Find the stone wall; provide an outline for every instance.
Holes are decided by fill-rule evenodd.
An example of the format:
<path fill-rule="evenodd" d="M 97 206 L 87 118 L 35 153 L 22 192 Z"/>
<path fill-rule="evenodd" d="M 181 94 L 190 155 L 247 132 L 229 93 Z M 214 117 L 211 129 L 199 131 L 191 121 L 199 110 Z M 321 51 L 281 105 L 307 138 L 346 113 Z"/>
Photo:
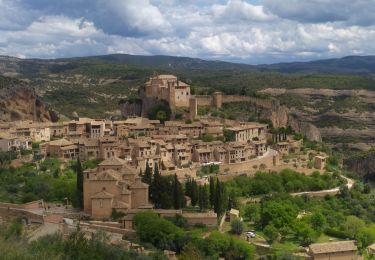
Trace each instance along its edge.
<path fill-rule="evenodd" d="M 6 208 L 19 209 L 33 209 L 44 208 L 44 204 L 43 200 L 36 200 L 38 201 L 33 201 L 28 203 L 22 204 L 6 203 L 0 202 L 0 207 Z"/>
<path fill-rule="evenodd" d="M 220 164 L 219 169 L 220 173 L 224 173 L 228 172 L 228 175 L 233 175 L 252 172 L 255 169 L 259 169 L 260 165 L 265 164 L 266 168 L 270 168 L 276 165 L 278 165 L 279 161 L 279 159 L 278 155 L 269 155 L 271 156 L 266 156 L 262 158 L 258 158 L 244 162 L 239 163 L 227 164 Z"/>
<path fill-rule="evenodd" d="M 197 101 L 197 105 L 200 106 L 211 106 L 213 101 L 213 100 L 212 96 L 208 95 L 196 95 L 195 97 Z"/>
<path fill-rule="evenodd" d="M 20 209 L 4 207 L 0 207 L 0 216 L 1 216 L 6 219 L 7 218 L 19 218 L 17 217 L 26 218 L 29 222 L 44 223 L 43 216 L 35 213 L 30 212 L 24 209 Z"/>

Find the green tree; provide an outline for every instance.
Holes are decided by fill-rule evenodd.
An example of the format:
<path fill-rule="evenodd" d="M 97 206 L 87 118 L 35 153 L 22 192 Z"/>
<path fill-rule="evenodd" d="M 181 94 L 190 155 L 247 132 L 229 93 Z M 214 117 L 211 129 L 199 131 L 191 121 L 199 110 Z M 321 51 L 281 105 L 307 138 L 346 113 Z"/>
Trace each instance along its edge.
<path fill-rule="evenodd" d="M 82 165 L 80 159 L 80 158 L 77 159 L 76 168 L 77 188 L 77 193 L 78 203 L 80 208 L 83 209 L 84 205 L 83 194 L 83 172 Z"/>
<path fill-rule="evenodd" d="M 365 228 L 365 222 L 361 219 L 355 216 L 348 216 L 346 219 L 345 223 L 343 223 L 342 228 L 342 230 L 346 233 L 352 238 L 357 238 L 361 230 Z"/>
<path fill-rule="evenodd" d="M 133 219 L 135 226 L 137 235 L 139 239 L 143 242 L 154 244 L 153 245 L 158 248 L 164 250 L 164 249 L 176 251 L 179 251 L 183 248 L 179 248 L 178 240 L 182 237 L 183 233 L 182 230 L 169 221 L 159 217 L 156 213 L 150 212 L 140 212 L 135 215 Z"/>
<path fill-rule="evenodd" d="M 146 183 L 150 185 L 152 181 L 152 174 L 151 169 L 149 165 L 149 161 L 147 159 L 145 171 L 143 175 L 142 176 L 142 182 Z"/>
<path fill-rule="evenodd" d="M 191 259 L 198 260 L 203 260 L 205 259 L 200 252 L 200 250 L 191 242 L 190 242 L 184 246 L 182 252 L 178 258 L 180 260 L 193 260 Z"/>
<path fill-rule="evenodd" d="M 167 115 L 166 111 L 162 110 L 159 110 L 156 114 L 156 119 L 161 121 L 162 122 L 166 121 L 167 119 Z"/>
<path fill-rule="evenodd" d="M 216 185 L 215 198 L 214 207 L 214 211 L 218 214 L 216 215 L 220 216 L 225 212 L 227 204 L 226 206 L 225 201 L 225 190 L 224 184 L 217 180 Z"/>
<path fill-rule="evenodd" d="M 320 212 L 316 212 L 312 214 L 309 220 L 311 225 L 313 229 L 321 232 L 325 228 L 326 224 L 326 219 L 322 213 Z"/>
<path fill-rule="evenodd" d="M 314 231 L 308 224 L 303 221 L 297 221 L 294 226 L 293 228 L 295 233 L 295 237 L 296 241 L 300 243 L 303 246 L 307 246 L 313 242 L 317 238 L 317 234 Z"/>
<path fill-rule="evenodd" d="M 198 186 L 195 180 L 196 179 L 192 179 L 191 186 L 191 200 L 192 206 L 195 206 L 197 204 L 198 200 Z"/>
<path fill-rule="evenodd" d="M 173 188 L 173 203 L 174 209 L 180 209 L 183 205 L 183 195 L 182 188 L 180 182 L 179 182 L 176 174 L 174 175 Z"/>
<path fill-rule="evenodd" d="M 263 230 L 263 232 L 267 239 L 271 244 L 273 242 L 278 238 L 279 234 L 278 229 L 276 228 L 271 224 L 268 224 Z"/>
<path fill-rule="evenodd" d="M 209 180 L 209 201 L 212 209 L 213 207 L 214 209 L 215 199 L 215 194 L 216 194 L 214 178 L 212 177 L 210 177 Z"/>
<path fill-rule="evenodd" d="M 201 211 L 208 209 L 209 205 L 208 191 L 207 188 L 206 184 L 203 186 L 199 186 L 199 207 Z"/>
<path fill-rule="evenodd" d="M 224 128 L 223 131 L 224 141 L 227 142 L 235 141 L 235 133 L 231 130 Z"/>
<path fill-rule="evenodd" d="M 231 223 L 231 231 L 233 234 L 240 235 L 243 233 L 244 229 L 244 225 L 242 221 L 239 219 L 238 218 L 234 219 Z"/>
<path fill-rule="evenodd" d="M 296 218 L 298 213 L 298 208 L 289 201 L 283 201 L 269 200 L 267 199 L 261 203 L 261 221 L 262 227 L 266 227 L 267 225 L 272 224 L 278 229 L 283 228 L 287 228 L 292 226 Z"/>

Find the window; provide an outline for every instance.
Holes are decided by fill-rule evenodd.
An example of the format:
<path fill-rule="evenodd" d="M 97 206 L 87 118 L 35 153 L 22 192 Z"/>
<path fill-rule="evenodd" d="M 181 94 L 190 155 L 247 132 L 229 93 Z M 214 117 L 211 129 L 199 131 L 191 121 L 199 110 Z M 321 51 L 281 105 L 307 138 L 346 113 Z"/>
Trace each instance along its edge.
<path fill-rule="evenodd" d="M 102 209 L 103 205 L 103 199 L 100 199 L 100 206 Z"/>

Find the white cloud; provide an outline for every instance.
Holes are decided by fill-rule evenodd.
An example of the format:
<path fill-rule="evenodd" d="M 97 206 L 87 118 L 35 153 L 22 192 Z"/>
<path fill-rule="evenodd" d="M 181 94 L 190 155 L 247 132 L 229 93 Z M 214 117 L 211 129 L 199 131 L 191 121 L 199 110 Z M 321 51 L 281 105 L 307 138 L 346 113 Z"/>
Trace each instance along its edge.
<path fill-rule="evenodd" d="M 116 22 L 122 22 L 122 23 L 132 29 L 135 29 L 140 32 L 151 33 L 161 33 L 168 32 L 171 28 L 171 26 L 160 11 L 157 6 L 153 5 L 149 0 L 128 0 L 124 1 L 120 0 L 100 0 L 97 5 L 107 9 L 122 20 Z"/>
<path fill-rule="evenodd" d="M 107 54 L 113 53 L 148 54 L 161 54 L 257 63 L 337 57 L 354 54 L 375 54 L 375 26 L 367 14 L 372 7 L 358 11 L 358 15 L 339 12 L 342 7 L 334 7 L 326 0 L 314 0 L 308 1 L 282 0 L 285 6 L 281 6 L 277 0 L 259 0 L 257 5 L 243 0 L 215 1 L 197 0 L 193 1 L 171 0 L 61 0 L 57 6 L 49 0 L 36 0 L 31 2 L 24 0 L 0 0 L 0 50 L 0 54 L 30 57 L 62 57 Z M 352 0 L 362 7 L 365 2 L 374 4 L 375 0 Z M 22 15 L 17 23 L 17 13 Z M 328 16 L 333 21 L 326 21 Z M 320 11 L 322 16 L 316 16 Z M 321 7 L 316 3 L 323 3 Z M 307 7 L 311 10 L 302 10 Z M 322 8 L 327 10 L 322 13 Z"/>
<path fill-rule="evenodd" d="M 250 4 L 245 1 L 241 0 L 229 0 L 226 4 L 222 5 L 213 5 L 212 8 L 214 18 L 220 20 L 224 22 L 233 21 L 243 20 L 252 21 L 259 21 L 263 22 L 272 20 L 276 17 L 269 13 L 265 13 L 263 6 Z"/>

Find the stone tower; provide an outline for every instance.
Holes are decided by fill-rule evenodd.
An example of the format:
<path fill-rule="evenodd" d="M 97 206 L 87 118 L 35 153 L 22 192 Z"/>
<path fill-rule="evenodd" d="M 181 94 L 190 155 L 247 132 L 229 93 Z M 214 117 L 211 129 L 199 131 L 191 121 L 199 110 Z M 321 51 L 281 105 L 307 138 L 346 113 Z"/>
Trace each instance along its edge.
<path fill-rule="evenodd" d="M 170 108 L 173 114 L 173 111 L 174 113 L 176 107 L 175 96 L 175 86 L 173 81 L 168 81 L 168 90 L 169 94 L 168 101 Z"/>
<path fill-rule="evenodd" d="M 213 103 L 214 107 L 220 109 L 222 106 L 223 99 L 223 95 L 222 92 L 214 92 L 213 95 Z"/>
<path fill-rule="evenodd" d="M 195 119 L 198 113 L 197 99 L 195 97 L 191 97 L 189 100 L 189 116 L 191 120 Z"/>

